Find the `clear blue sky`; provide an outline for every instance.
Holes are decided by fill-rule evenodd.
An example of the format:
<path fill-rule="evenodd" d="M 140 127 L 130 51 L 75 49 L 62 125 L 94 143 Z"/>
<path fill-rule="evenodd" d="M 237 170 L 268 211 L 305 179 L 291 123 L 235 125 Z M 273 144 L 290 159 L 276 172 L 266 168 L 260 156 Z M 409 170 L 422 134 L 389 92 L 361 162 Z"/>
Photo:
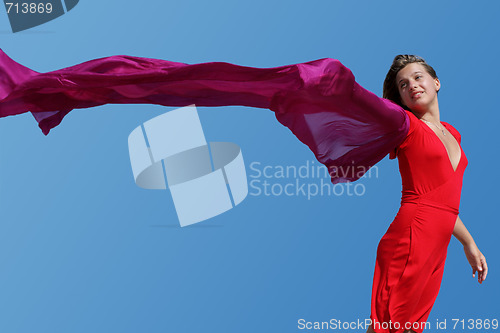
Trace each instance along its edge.
<path fill-rule="evenodd" d="M 0 333 L 200 332 L 299 332 L 297 321 L 355 320 L 369 318 L 370 296 L 377 243 L 398 211 L 401 187 L 396 161 L 386 158 L 377 165 L 379 174 L 360 181 L 364 195 L 322 195 L 312 197 L 249 195 L 239 207 L 193 227 L 180 228 L 169 192 L 138 189 L 133 180 L 126 139 L 135 126 L 170 109 L 147 105 L 110 105 L 91 109 L 74 111 L 48 136 L 44 137 L 30 114 L 0 119 Z M 458 240 L 451 239 L 441 291 L 429 319 L 435 329 L 435 321 L 447 319 L 449 331 L 453 319 L 500 319 L 498 278 L 499 230 L 498 126 L 500 119 L 498 107 L 499 2 L 422 1 L 414 2 L 360 0 L 278 1 L 117 1 L 83 0 L 67 14 L 44 25 L 16 34 L 11 33 L 5 12 L 0 13 L 0 47 L 13 59 L 37 71 L 50 71 L 98 57 L 123 54 L 185 62 L 226 61 L 248 66 L 271 67 L 328 57 L 340 59 L 364 87 L 380 95 L 383 79 L 396 53 L 419 54 L 435 67 L 443 85 L 440 95 L 441 120 L 451 123 L 462 134 L 462 145 L 469 162 L 464 178 L 460 215 L 488 260 L 491 272 L 483 286 L 474 280 Z M 317 163 L 309 150 L 276 121 L 271 111 L 241 107 L 199 108 L 207 140 L 235 142 L 240 145 L 249 176 L 256 175 L 249 165 L 298 167 Z M 295 183 L 296 178 L 272 179 L 271 184 Z M 302 180 L 318 184 L 321 179 Z"/>

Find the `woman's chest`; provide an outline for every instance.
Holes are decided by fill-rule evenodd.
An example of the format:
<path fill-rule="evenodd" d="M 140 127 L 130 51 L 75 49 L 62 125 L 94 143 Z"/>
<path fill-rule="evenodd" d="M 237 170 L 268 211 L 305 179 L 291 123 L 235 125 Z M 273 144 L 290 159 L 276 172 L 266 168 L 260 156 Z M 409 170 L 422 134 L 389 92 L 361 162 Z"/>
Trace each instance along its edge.
<path fill-rule="evenodd" d="M 465 155 L 457 140 L 449 131 L 445 131 L 446 135 L 439 135 L 429 128 L 421 128 L 416 130 L 411 140 L 402 153 L 407 171 L 412 173 L 414 177 L 416 175 L 428 178 L 436 178 L 436 180 L 442 181 L 446 179 L 451 175 L 457 172 L 462 163 L 467 163 Z"/>

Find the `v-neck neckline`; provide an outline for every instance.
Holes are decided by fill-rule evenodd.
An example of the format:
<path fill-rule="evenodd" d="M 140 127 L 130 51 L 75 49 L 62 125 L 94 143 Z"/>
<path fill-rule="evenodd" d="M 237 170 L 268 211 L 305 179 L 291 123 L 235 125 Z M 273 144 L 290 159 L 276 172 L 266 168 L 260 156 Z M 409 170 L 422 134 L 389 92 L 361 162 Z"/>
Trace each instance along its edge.
<path fill-rule="evenodd" d="M 454 134 L 449 131 L 448 127 L 445 122 L 440 122 L 441 125 L 444 126 L 453 137 L 458 145 L 460 150 L 460 156 L 456 168 L 454 168 L 451 159 L 450 155 L 447 148 L 445 144 L 433 129 L 428 125 L 419 119 L 420 122 L 429 130 L 433 133 L 436 138 L 441 144 L 445 151 L 447 155 L 449 164 L 453 172 L 455 173 L 458 169 L 462 160 L 462 155 L 463 153 L 462 148 Z"/>

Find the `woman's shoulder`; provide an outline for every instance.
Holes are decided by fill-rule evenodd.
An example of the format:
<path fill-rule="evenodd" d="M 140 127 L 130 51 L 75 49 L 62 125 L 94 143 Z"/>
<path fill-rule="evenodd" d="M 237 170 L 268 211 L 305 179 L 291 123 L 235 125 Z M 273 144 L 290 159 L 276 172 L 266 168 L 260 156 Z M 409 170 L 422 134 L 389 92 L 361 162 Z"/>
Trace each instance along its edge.
<path fill-rule="evenodd" d="M 414 123 L 412 124 L 416 125 L 418 121 L 419 123 L 419 119 L 413 114 L 413 112 L 406 110 L 405 111 L 407 114 L 410 120 L 410 123 Z"/>
<path fill-rule="evenodd" d="M 411 137 L 414 133 L 422 124 L 422 123 L 411 111 L 405 110 L 405 111 L 408 116 L 410 124 L 409 129 L 409 131 L 407 137 Z"/>
<path fill-rule="evenodd" d="M 459 131 L 454 127 L 450 124 L 446 122 L 442 121 L 441 120 L 441 124 L 443 124 L 450 133 L 455 137 L 459 144 L 461 143 L 461 135 Z"/>
<path fill-rule="evenodd" d="M 405 138 L 394 150 L 390 152 L 389 157 L 391 159 L 395 159 L 397 156 L 400 150 L 405 148 L 412 141 L 414 137 L 416 132 L 417 132 L 421 122 L 420 121 L 411 111 L 405 110 L 409 120 L 409 129 Z"/>

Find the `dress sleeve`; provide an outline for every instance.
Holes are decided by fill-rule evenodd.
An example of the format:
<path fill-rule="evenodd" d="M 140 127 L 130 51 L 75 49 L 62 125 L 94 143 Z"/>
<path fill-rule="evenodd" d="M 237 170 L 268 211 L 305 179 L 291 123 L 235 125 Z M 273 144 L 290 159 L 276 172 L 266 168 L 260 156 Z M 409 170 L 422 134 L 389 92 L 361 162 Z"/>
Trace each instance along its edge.
<path fill-rule="evenodd" d="M 254 68 L 219 62 L 187 64 L 163 60 L 125 56 L 114 56 L 93 60 L 74 66 L 46 73 L 37 73 L 15 62 L 0 50 L 0 117 L 31 111 L 45 135 L 59 124 L 70 111 L 77 108 L 86 108 L 111 103 L 119 104 L 140 103 L 155 104 L 174 107 L 194 104 L 198 106 L 222 106 L 237 105 L 271 109 L 280 123 L 289 128 L 298 139 L 309 147 L 317 159 L 328 168 L 333 183 L 353 181 L 361 177 L 367 170 L 395 148 L 405 138 L 409 128 L 408 116 L 401 107 L 370 92 L 359 85 L 350 70 L 336 60 L 328 58 L 303 63 L 271 68 Z"/>

